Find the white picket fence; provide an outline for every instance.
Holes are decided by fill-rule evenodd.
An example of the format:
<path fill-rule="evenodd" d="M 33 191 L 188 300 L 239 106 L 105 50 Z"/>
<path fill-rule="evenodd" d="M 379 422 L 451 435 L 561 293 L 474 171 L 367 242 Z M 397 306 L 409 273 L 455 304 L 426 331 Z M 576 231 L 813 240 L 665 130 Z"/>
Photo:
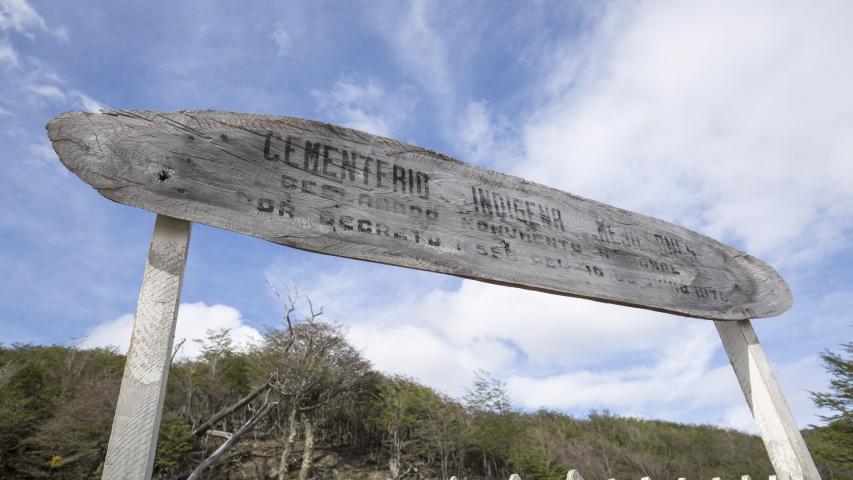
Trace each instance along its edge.
<path fill-rule="evenodd" d="M 584 480 L 583 478 L 577 470 L 571 470 L 567 473 L 566 480 Z M 519 474 L 512 474 L 508 480 L 522 480 Z M 739 480 L 752 480 L 750 475 L 742 475 Z M 768 480 L 777 480 L 776 475 L 769 475 Z M 651 480 L 651 477 L 641 477 L 641 480 Z M 712 480 L 721 480 L 721 477 L 713 477 Z M 457 480 L 457 477 L 453 476 L 448 480 Z M 686 480 L 686 477 L 679 477 L 678 480 Z M 615 480 L 613 477 L 607 480 Z"/>

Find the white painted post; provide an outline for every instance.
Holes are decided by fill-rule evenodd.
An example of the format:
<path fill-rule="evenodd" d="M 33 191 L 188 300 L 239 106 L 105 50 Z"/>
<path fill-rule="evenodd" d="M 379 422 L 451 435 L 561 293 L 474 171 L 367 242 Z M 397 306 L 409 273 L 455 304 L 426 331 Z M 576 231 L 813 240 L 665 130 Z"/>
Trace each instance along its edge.
<path fill-rule="evenodd" d="M 191 229 L 190 222 L 158 214 L 156 220 L 139 298 L 130 346 L 127 357 L 102 476 L 102 480 L 147 480 L 151 478 L 172 350 L 176 319 Z"/>
<path fill-rule="evenodd" d="M 756 423 L 776 474 L 782 480 L 820 480 L 819 474 L 771 368 L 749 320 L 739 321 L 715 321 L 718 332 Z"/>
<path fill-rule="evenodd" d="M 741 480 L 752 480 L 750 475 L 742 475 L 741 478 Z"/>
<path fill-rule="evenodd" d="M 515 473 L 514 473 L 510 476 L 509 480 L 521 480 L 521 476 Z"/>
<path fill-rule="evenodd" d="M 573 469 L 568 471 L 566 478 L 566 480 L 583 480 L 583 478 L 577 470 Z"/>

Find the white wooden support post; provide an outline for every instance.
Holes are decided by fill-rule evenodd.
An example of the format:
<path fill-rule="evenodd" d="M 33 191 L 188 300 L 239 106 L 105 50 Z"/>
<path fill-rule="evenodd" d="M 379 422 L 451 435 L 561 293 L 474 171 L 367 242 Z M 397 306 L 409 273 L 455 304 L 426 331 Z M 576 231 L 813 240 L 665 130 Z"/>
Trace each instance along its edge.
<path fill-rule="evenodd" d="M 771 368 L 749 320 L 714 322 L 756 423 L 776 474 L 780 480 L 820 480 L 819 474 Z"/>
<path fill-rule="evenodd" d="M 178 307 L 192 223 L 162 215 L 157 215 L 140 293 L 130 346 L 127 357 L 102 476 L 103 480 L 147 480 L 151 478 L 171 356 Z"/>
<path fill-rule="evenodd" d="M 581 475 L 577 470 L 573 469 L 568 471 L 566 478 L 566 480 L 584 480 Z"/>

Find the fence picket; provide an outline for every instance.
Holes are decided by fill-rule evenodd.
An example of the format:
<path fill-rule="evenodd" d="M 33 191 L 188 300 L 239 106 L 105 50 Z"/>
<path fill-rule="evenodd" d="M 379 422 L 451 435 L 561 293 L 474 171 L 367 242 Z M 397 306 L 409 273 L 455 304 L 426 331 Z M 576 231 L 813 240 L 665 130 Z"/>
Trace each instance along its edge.
<path fill-rule="evenodd" d="M 566 480 L 584 480 L 579 471 L 575 469 L 572 469 L 567 472 Z M 522 480 L 519 474 L 514 473 L 510 476 L 509 480 Z M 741 475 L 740 480 L 752 480 L 751 475 Z M 777 475 L 769 475 L 768 480 L 777 480 Z M 650 476 L 644 476 L 639 480 L 651 480 Z M 457 480 L 457 476 L 453 476 L 448 480 Z M 678 480 L 687 480 L 686 477 L 678 477 Z M 721 477 L 713 477 L 712 480 L 721 480 Z M 606 480 L 617 480 L 614 478 L 610 478 Z"/>

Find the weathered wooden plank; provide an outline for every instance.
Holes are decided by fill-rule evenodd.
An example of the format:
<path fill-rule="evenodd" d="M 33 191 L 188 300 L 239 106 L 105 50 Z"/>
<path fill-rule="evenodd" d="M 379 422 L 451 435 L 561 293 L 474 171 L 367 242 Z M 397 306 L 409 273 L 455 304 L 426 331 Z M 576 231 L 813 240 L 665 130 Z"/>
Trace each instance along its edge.
<path fill-rule="evenodd" d="M 178 218 L 211 225 L 310 251 L 444 273 L 490 282 L 703 318 L 726 320 L 773 316 L 791 307 L 791 294 L 786 284 L 770 266 L 744 253 L 682 227 L 472 165 L 398 141 L 324 123 L 286 117 L 206 111 L 169 112 L 116 110 L 102 113 L 65 113 L 48 123 L 48 134 L 63 163 L 107 198 Z"/>
<path fill-rule="evenodd" d="M 714 322 L 755 421 L 777 477 L 784 480 L 821 480 L 818 471 L 801 435 L 798 427 L 749 320 L 734 322 Z"/>
<path fill-rule="evenodd" d="M 159 215 L 156 220 L 138 303 L 131 341 L 123 376 L 102 476 L 103 480 L 126 479 L 147 480 L 151 478 L 172 350 L 176 320 L 191 228 L 191 224 L 186 221 Z"/>

